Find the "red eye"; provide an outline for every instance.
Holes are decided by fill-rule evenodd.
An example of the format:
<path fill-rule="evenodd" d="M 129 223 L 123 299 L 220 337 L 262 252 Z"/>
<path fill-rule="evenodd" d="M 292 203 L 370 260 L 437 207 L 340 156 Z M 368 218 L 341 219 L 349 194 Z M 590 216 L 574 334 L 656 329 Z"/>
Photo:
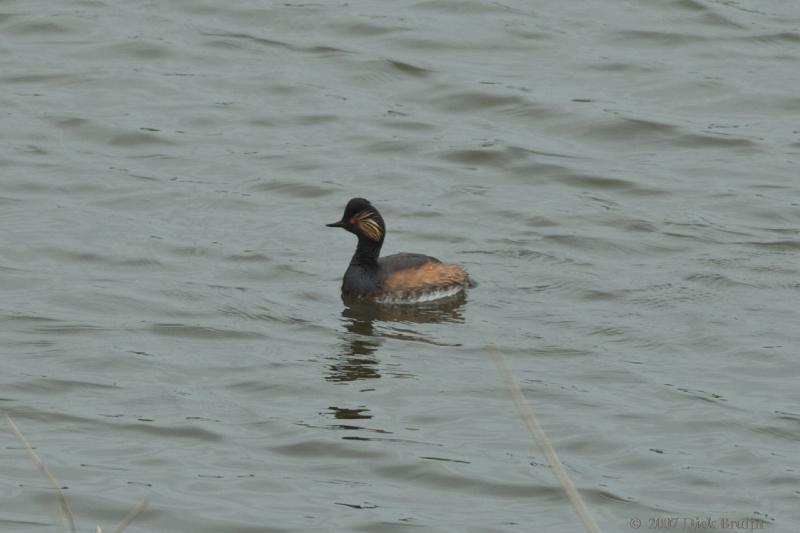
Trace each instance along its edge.
<path fill-rule="evenodd" d="M 348 224 L 353 225 L 357 224 L 356 223 L 356 218 L 354 217 L 350 217 L 348 220 Z"/>

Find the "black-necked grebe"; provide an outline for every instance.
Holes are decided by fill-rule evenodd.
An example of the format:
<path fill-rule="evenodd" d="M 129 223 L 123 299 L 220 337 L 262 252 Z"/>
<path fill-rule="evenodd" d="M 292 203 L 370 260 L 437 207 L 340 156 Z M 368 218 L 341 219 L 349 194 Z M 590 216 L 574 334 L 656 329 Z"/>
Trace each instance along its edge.
<path fill-rule="evenodd" d="M 386 232 L 384 220 L 376 208 L 363 198 L 353 198 L 347 203 L 342 220 L 326 225 L 330 227 L 340 227 L 358 236 L 358 245 L 343 278 L 342 291 L 343 296 L 372 300 L 383 303 L 418 303 L 456 295 L 464 290 L 470 282 L 467 274 L 462 267 L 455 264 L 443 263 L 435 258 L 421 254 L 401 253 L 379 258 Z"/>

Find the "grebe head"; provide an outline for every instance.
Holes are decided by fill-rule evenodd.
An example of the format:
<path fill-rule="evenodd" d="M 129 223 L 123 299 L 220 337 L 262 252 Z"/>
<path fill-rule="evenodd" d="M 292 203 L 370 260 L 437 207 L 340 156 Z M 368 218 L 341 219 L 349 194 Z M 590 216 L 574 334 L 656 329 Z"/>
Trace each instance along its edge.
<path fill-rule="evenodd" d="M 380 244 L 384 240 L 386 229 L 383 219 L 379 212 L 371 205 L 369 201 L 363 198 L 353 198 L 348 202 L 341 220 L 335 223 L 327 224 L 328 227 L 340 227 L 358 236 L 359 240 L 364 239 Z"/>

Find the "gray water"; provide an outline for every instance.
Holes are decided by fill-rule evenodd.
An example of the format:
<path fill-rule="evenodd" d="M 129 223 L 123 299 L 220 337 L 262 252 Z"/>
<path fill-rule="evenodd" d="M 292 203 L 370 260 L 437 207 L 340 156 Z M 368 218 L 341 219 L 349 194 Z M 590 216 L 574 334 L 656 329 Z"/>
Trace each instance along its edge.
<path fill-rule="evenodd" d="M 0 1 L 0 412 L 11 415 L 64 487 L 81 531 L 110 530 L 139 500 L 151 504 L 127 531 L 233 532 L 322 531 L 584 531 L 528 431 L 491 359 L 494 349 L 504 357 L 597 523 L 605 532 L 661 529 L 696 530 L 691 521 L 665 527 L 654 518 L 711 519 L 712 531 L 730 531 L 721 520 L 749 520 L 754 529 L 789 533 L 800 527 L 800 414 L 798 304 L 800 293 L 800 4 L 793 0 L 535 1 L 438 0 L 401 2 Z M 351 196 L 369 197 L 388 221 L 385 252 L 415 251 L 462 264 L 480 284 L 462 299 L 420 308 L 345 307 L 338 285 L 355 244 L 351 234 L 328 228 Z M 5 425 L 0 428 L 0 531 L 60 531 L 53 492 Z"/>

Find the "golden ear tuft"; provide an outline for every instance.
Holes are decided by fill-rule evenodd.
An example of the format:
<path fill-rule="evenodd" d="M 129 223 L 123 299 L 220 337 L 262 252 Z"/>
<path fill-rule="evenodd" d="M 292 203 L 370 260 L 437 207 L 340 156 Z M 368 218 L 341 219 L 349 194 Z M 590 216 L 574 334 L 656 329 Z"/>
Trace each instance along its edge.
<path fill-rule="evenodd" d="M 365 210 L 356 214 L 357 224 L 358 228 L 370 239 L 376 241 L 380 241 L 383 233 L 380 223 L 371 216 L 375 213 L 370 210 Z"/>

